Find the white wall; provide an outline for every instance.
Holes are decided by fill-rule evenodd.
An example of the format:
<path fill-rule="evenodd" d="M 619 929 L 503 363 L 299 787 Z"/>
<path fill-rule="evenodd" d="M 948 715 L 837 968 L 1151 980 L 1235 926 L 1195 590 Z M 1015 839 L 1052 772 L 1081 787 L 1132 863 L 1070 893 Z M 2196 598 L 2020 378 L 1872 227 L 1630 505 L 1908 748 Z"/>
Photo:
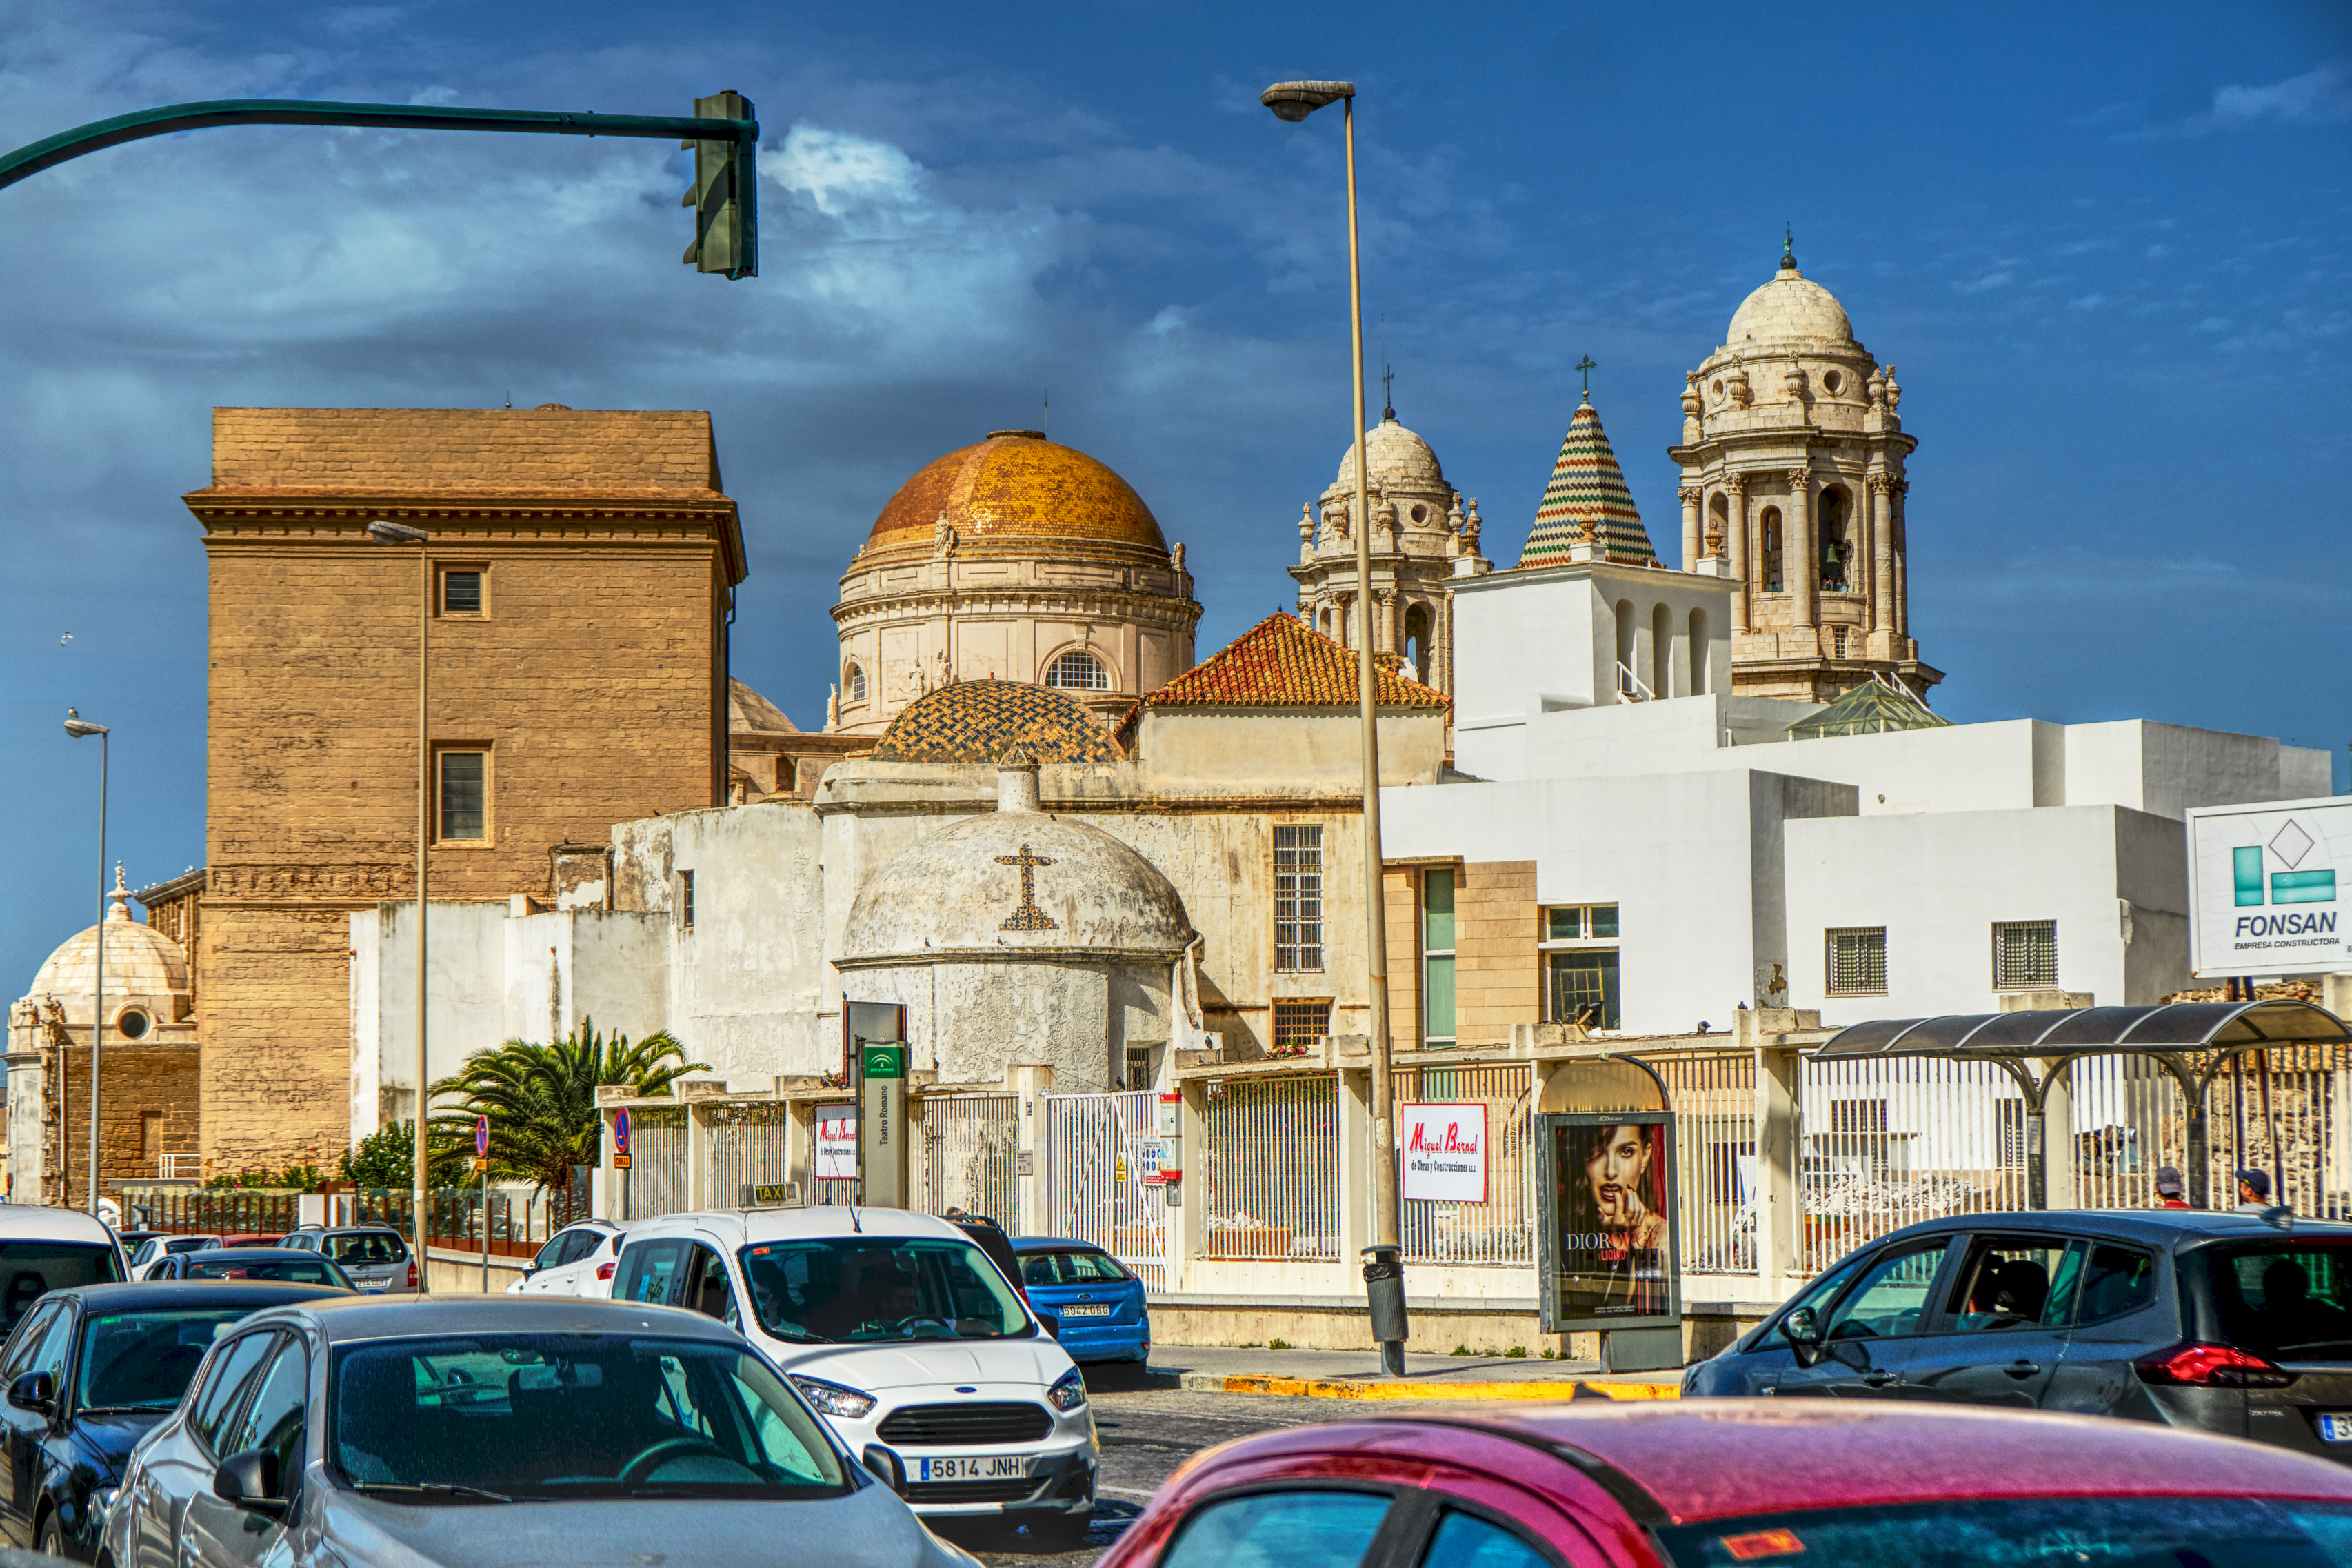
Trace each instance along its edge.
<path fill-rule="evenodd" d="M 2184 828 L 2172 820 L 2110 805 L 1792 820 L 1787 826 L 1787 886 L 1791 1006 L 1821 1008 L 1824 1025 L 1998 1009 L 1991 971 L 1991 927 L 1996 921 L 2055 921 L 2059 989 L 2091 993 L 2098 1005 L 2141 1005 L 2188 984 Z M 1884 996 L 1832 997 L 1826 995 L 1825 932 L 1843 927 L 1885 928 L 1888 989 Z"/>
<path fill-rule="evenodd" d="M 355 1002 L 352 1012 L 353 1138 L 414 1114 L 415 911 L 412 902 L 386 902 L 348 917 Z M 452 1074 L 477 1050 L 497 1047 L 504 1041 L 506 903 L 431 901 L 427 973 L 427 1074 L 434 1081 Z M 361 1063 L 374 1063 L 373 1078 L 361 1079 Z"/>
<path fill-rule="evenodd" d="M 1673 636 L 1671 689 L 1655 693 L 1662 699 L 1690 694 L 1689 614 L 1702 608 L 1706 615 L 1706 687 L 1709 693 L 1729 689 L 1729 605 L 1734 584 L 1677 572 L 1597 563 L 1574 563 L 1454 580 L 1455 730 L 1479 730 L 1495 721 L 1511 721 L 1545 701 L 1579 708 L 1617 704 L 1615 605 L 1629 603 L 1634 629 L 1633 668 L 1643 682 L 1654 684 L 1654 611 L 1664 605 Z"/>

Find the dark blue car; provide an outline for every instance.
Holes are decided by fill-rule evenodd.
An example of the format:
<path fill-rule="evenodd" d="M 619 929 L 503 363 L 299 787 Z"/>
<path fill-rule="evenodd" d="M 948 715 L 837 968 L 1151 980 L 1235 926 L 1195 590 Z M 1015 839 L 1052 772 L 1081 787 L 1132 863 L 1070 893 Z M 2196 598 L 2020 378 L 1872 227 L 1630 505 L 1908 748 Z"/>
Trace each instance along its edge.
<path fill-rule="evenodd" d="M 1081 1240 L 1054 1237 L 1015 1237 L 1011 1243 L 1022 1268 L 1021 1280 L 1034 1311 L 1055 1321 L 1062 1348 L 1077 1363 L 1149 1362 L 1152 1337 L 1142 1282 L 1100 1247 Z"/>

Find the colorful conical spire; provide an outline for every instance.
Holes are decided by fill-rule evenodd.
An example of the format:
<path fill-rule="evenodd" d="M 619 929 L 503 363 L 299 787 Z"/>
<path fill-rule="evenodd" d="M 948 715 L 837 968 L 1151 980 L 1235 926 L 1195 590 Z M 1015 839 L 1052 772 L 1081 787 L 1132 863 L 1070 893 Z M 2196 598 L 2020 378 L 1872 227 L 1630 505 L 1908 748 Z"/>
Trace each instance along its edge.
<path fill-rule="evenodd" d="M 1654 563 L 1656 556 L 1610 443 L 1588 395 L 1577 409 L 1559 453 L 1544 499 L 1517 564 L 1526 567 L 1564 563 L 1570 559 L 1569 547 L 1582 537 L 1582 524 L 1592 521 L 1603 559 L 1622 564 L 1644 565 Z"/>

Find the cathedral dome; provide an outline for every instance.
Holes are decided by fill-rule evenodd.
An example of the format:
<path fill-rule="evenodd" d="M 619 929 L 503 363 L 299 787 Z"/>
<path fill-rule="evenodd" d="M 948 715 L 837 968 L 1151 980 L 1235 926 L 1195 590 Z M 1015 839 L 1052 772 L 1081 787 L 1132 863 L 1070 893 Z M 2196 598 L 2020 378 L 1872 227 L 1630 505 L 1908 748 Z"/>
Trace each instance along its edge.
<path fill-rule="evenodd" d="M 1097 828 L 1037 811 L 1034 768 L 1008 765 L 1000 775 L 1000 807 L 937 831 L 883 866 L 856 894 L 845 928 L 842 956 L 851 965 L 889 959 L 924 961 L 1040 952 L 1114 959 L 1147 956 L 1171 962 L 1187 949 L 1195 936 L 1179 894 L 1170 881 L 1135 849 Z"/>
<path fill-rule="evenodd" d="M 1727 346 L 1736 353 L 1747 343 L 1797 340 L 1846 345 L 1855 343 L 1849 318 L 1836 299 L 1824 288 L 1802 277 L 1791 258 L 1785 258 L 1776 277 L 1752 292 L 1734 313 L 1727 336 Z"/>
<path fill-rule="evenodd" d="M 994 431 L 982 442 L 948 453 L 927 465 L 903 484 L 878 515 L 864 550 L 932 546 L 942 520 L 964 541 L 1079 540 L 1126 545 L 1165 554 L 1165 540 L 1150 509 L 1118 473 L 1084 452 L 1051 442 L 1035 431 Z"/>
<path fill-rule="evenodd" d="M 875 762 L 943 763 L 989 763 L 1017 745 L 1025 745 L 1041 763 L 1110 763 L 1119 760 L 1118 750 L 1084 705 L 1053 688 L 1019 681 L 984 680 L 954 683 L 930 691 L 905 708 L 891 721 L 871 756 Z"/>
<path fill-rule="evenodd" d="M 1427 441 L 1400 424 L 1391 413 L 1366 434 L 1365 444 L 1370 489 L 1376 493 L 1382 490 L 1444 490 L 1445 483 L 1438 459 Z M 1352 442 L 1343 456 L 1333 489 L 1350 495 L 1355 487 L 1355 448 Z"/>
<path fill-rule="evenodd" d="M 105 983 L 108 1013 L 113 1016 L 132 1005 L 167 1020 L 173 1016 L 170 999 L 189 990 L 187 963 L 179 944 L 160 931 L 129 917 L 127 890 L 118 886 L 104 925 L 88 928 L 58 946 L 42 965 L 26 994 L 37 1004 L 55 996 L 69 1024 L 87 1027 L 92 1018 L 100 932 L 104 930 Z"/>

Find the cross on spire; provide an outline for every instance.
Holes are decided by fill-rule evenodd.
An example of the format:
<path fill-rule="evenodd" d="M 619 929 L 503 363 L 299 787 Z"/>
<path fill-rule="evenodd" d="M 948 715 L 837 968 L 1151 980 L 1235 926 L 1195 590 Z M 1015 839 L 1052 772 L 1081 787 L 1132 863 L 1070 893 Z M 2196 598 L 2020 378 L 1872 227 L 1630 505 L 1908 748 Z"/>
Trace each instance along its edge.
<path fill-rule="evenodd" d="M 1052 858 L 1034 856 L 1027 843 L 1023 843 L 1019 856 L 996 856 L 995 862 L 1019 868 L 1022 890 L 1022 902 L 1010 918 L 1000 925 L 1000 930 L 1020 931 L 1055 930 L 1058 925 L 1034 900 L 1034 873 L 1037 868 L 1057 863 Z"/>
<path fill-rule="evenodd" d="M 1583 395 L 1589 401 L 1589 374 L 1591 370 L 1597 367 L 1597 363 L 1588 353 L 1574 366 L 1583 376 Z"/>
<path fill-rule="evenodd" d="M 1383 405 L 1382 418 L 1384 422 L 1393 422 L 1395 418 L 1392 391 L 1393 371 L 1388 361 L 1385 347 L 1385 314 L 1380 317 L 1381 374 L 1383 388 Z"/>
<path fill-rule="evenodd" d="M 1781 269 L 1795 270 L 1798 265 L 1793 254 L 1793 232 L 1792 223 L 1784 225 L 1784 252 L 1780 263 Z"/>

